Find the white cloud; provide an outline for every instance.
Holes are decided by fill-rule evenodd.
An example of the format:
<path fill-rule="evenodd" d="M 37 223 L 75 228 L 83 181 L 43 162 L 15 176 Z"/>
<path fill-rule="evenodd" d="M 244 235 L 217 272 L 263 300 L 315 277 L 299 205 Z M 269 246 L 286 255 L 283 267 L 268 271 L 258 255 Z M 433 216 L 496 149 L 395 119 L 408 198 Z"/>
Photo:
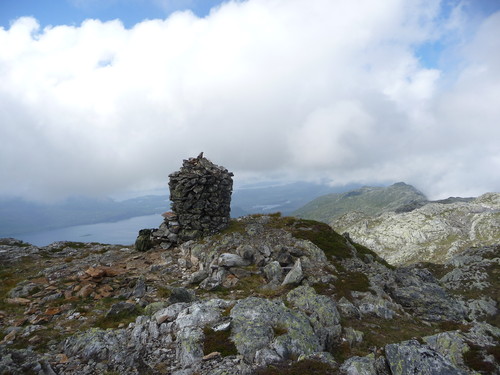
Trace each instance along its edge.
<path fill-rule="evenodd" d="M 495 35 L 500 35 L 500 12 L 483 21 L 474 37 L 465 45 L 450 36 L 466 20 L 465 13 L 452 12 L 452 22 L 441 18 L 438 1 L 424 0 L 357 1 L 301 0 L 253 0 L 225 3 L 202 19 L 189 12 L 178 12 L 163 20 L 144 21 L 127 30 L 119 21 L 86 20 L 81 26 L 58 26 L 41 29 L 33 18 L 20 18 L 7 30 L 0 29 L 0 193 L 42 198 L 75 194 L 109 194 L 117 190 L 167 183 L 167 174 L 179 168 L 182 159 L 205 151 L 207 157 L 235 172 L 237 176 L 287 174 L 296 178 L 331 178 L 334 183 L 395 181 L 402 180 L 412 183 L 432 196 L 474 194 L 499 189 L 499 149 L 500 45 Z M 461 47 L 460 70 L 451 72 L 423 67 L 414 53 L 418 45 L 437 38 Z"/>

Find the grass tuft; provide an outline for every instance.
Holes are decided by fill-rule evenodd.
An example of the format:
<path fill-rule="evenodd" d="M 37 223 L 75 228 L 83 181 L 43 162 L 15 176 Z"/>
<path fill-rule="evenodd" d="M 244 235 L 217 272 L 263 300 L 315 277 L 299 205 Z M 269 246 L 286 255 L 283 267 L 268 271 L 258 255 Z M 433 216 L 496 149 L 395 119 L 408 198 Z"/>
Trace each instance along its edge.
<path fill-rule="evenodd" d="M 213 352 L 219 352 L 223 356 L 237 355 L 238 353 L 236 347 L 230 338 L 230 330 L 226 330 L 216 331 L 209 327 L 204 327 L 204 335 L 203 350 L 205 355 L 209 354 Z"/>

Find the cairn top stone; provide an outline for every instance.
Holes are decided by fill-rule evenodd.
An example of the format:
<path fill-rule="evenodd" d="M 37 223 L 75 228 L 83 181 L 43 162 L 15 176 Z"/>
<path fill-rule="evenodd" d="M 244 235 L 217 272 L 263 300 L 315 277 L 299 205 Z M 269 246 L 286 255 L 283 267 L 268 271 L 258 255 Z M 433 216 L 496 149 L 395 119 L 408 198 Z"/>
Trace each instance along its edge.
<path fill-rule="evenodd" d="M 179 171 L 174 172 L 169 175 L 169 179 L 187 176 L 188 177 L 196 177 L 189 174 L 193 173 L 197 175 L 203 172 L 208 173 L 219 175 L 222 174 L 226 174 L 232 177 L 233 173 L 229 172 L 226 168 L 217 165 L 213 163 L 209 160 L 203 156 L 203 151 L 195 158 L 191 158 L 183 160 L 183 164 Z"/>

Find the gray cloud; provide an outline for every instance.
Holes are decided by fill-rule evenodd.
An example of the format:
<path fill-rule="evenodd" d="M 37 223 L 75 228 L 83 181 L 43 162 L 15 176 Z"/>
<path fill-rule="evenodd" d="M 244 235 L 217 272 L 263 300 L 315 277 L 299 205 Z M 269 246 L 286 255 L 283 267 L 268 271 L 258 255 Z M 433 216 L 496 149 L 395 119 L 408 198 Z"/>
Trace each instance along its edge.
<path fill-rule="evenodd" d="M 179 167 L 182 159 L 205 151 L 207 157 L 235 172 L 238 178 L 278 176 L 301 179 L 327 178 L 335 185 L 351 182 L 372 183 L 403 180 L 412 183 L 433 197 L 449 195 L 472 195 L 499 189 L 500 140 L 500 41 L 491 35 L 500 35 L 500 12 L 480 22 L 472 37 L 461 32 L 471 26 L 460 7 L 443 21 L 437 1 L 337 2 L 323 0 L 291 1 L 251 0 L 224 4 L 202 19 L 189 12 L 176 12 L 166 19 L 141 22 L 128 30 L 118 21 L 104 22 L 89 19 L 79 26 L 56 26 L 40 30 L 33 18 L 20 18 L 7 30 L 0 29 L 0 194 L 13 194 L 41 200 L 73 194 L 107 194 L 126 189 L 143 189 L 166 184 L 167 174 Z M 453 69 L 427 69 L 415 55 L 418 45 L 439 38 L 454 57 Z"/>

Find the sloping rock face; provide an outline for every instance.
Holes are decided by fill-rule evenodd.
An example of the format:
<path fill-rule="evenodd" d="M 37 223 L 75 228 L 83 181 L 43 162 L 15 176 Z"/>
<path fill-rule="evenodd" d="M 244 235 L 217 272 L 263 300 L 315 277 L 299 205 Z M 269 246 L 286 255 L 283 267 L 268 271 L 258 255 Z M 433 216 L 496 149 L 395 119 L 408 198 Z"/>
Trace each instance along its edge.
<path fill-rule="evenodd" d="M 296 374 L 489 374 L 500 373 L 498 313 L 500 247 L 494 246 L 470 249 L 442 265 L 422 263 L 400 268 L 391 266 L 369 249 L 335 232 L 326 224 L 276 215 L 264 216 L 255 215 L 234 220 L 220 233 L 165 250 L 160 246 L 145 252 L 139 252 L 132 248 L 67 242 L 39 248 L 14 240 L 0 240 L 0 374 L 143 374 L 206 375 L 239 374 L 247 375 Z"/>
<path fill-rule="evenodd" d="M 468 248 L 474 246 L 485 246 L 500 243 L 500 193 L 487 193 L 470 202 L 459 202 L 447 204 L 435 203 L 430 203 L 412 211 L 399 213 L 387 212 L 375 217 L 357 212 L 351 212 L 331 222 L 332 227 L 339 232 L 348 232 L 354 240 L 370 248 L 392 264 L 408 264 L 421 261 L 438 262 L 444 262 Z"/>

